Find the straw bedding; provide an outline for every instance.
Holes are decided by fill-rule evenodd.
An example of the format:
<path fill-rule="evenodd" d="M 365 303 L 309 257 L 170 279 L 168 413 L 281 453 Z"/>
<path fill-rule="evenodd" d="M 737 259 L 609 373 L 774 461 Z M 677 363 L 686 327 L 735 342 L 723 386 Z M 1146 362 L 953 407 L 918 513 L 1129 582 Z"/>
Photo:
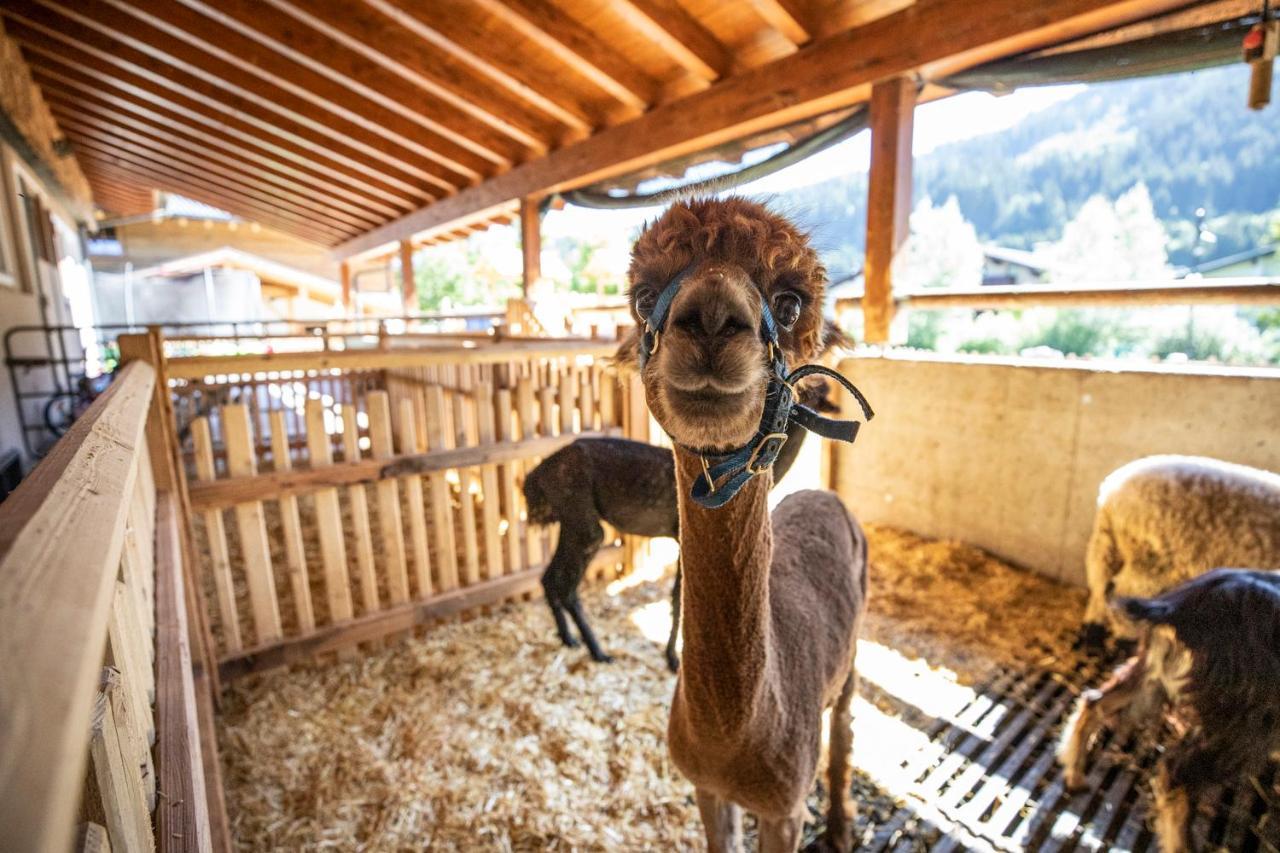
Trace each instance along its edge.
<path fill-rule="evenodd" d="M 585 590 L 585 604 L 615 664 L 601 666 L 556 642 L 549 614 L 541 602 L 507 605 L 472 621 L 452 623 L 350 662 L 320 663 L 243 680 L 232 686 L 219 721 L 228 808 L 239 849 L 446 850 L 673 850 L 701 848 L 701 831 L 690 787 L 669 764 L 665 743 L 666 717 L 674 679 L 665 669 L 659 642 L 644 636 L 633 615 L 664 610 L 670 578 L 607 595 L 600 584 Z M 872 527 L 873 600 L 864 637 L 972 679 L 994 666 L 1047 654 L 1068 655 L 1070 631 L 1078 621 L 1083 594 L 1014 569 L 967 545 L 926 540 L 892 528 Z M 854 778 L 862 832 L 869 833 L 895 809 L 893 800 L 860 773 Z M 914 823 L 905 826 L 904 837 L 923 850 L 934 838 Z M 821 791 L 809 803 L 815 817 L 826 810 Z M 821 827 L 817 819 L 805 832 L 810 840 Z"/>

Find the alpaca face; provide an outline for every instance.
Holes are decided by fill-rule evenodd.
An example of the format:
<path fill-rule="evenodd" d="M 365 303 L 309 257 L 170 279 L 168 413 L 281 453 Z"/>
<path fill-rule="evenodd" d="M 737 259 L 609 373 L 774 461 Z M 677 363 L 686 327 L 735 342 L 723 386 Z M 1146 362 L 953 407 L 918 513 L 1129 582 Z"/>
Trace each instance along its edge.
<path fill-rule="evenodd" d="M 813 359 L 820 349 L 823 332 L 822 310 L 826 273 L 807 239 L 789 221 L 744 198 L 694 200 L 675 204 L 645 230 L 634 245 L 629 273 L 631 308 L 641 330 L 660 293 L 682 271 L 689 270 L 669 311 L 658 347 L 642 373 L 649 406 L 657 420 L 678 443 L 701 449 L 722 450 L 742 445 L 752 437 L 760 421 L 768 379 L 767 347 L 760 335 L 762 300 L 767 302 L 779 328 L 780 343 L 789 366 Z M 638 340 L 621 355 L 636 359 Z"/>

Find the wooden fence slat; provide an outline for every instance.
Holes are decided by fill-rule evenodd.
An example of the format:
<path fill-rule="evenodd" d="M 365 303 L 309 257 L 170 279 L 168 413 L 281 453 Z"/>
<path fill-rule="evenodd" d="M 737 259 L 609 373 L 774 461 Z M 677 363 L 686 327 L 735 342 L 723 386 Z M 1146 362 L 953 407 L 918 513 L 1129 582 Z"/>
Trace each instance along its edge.
<path fill-rule="evenodd" d="M 185 602 L 180 523 L 173 493 L 166 493 L 158 507 L 156 575 L 157 651 L 156 667 L 158 686 L 156 706 L 158 780 L 165 797 L 158 807 L 156 817 L 156 833 L 162 853 L 172 852 L 212 853 L 212 836 L 209 822 L 208 799 L 200 739 L 190 643 Z"/>
<path fill-rule="evenodd" d="M 521 526 L 520 507 L 516 484 L 519 462 L 513 461 L 502 464 L 499 468 L 502 494 L 502 510 L 507 522 L 505 533 L 507 572 L 514 572 L 528 565 L 521 562 Z M 511 390 L 504 388 L 496 392 L 494 404 L 497 416 L 497 425 L 496 437 L 498 441 L 507 442 L 513 440 L 513 399 Z"/>
<path fill-rule="evenodd" d="M 244 563 L 251 611 L 253 615 L 255 634 L 259 642 L 281 638 L 282 631 L 263 507 L 260 501 L 235 505 L 234 511 L 240 536 L 241 555 Z M 222 416 L 227 450 L 228 472 L 234 476 L 249 476 L 257 473 L 252 430 L 249 419 L 249 411 L 243 404 L 231 404 L 222 407 Z"/>
<path fill-rule="evenodd" d="M 281 495 L 279 500 L 288 574 L 300 631 L 307 634 L 315 629 L 315 617 L 311 597 L 309 575 L 297 498 L 291 495 Z M 270 411 L 271 445 L 275 471 L 287 471 L 292 469 L 291 450 L 284 412 L 280 410 Z"/>
<path fill-rule="evenodd" d="M 329 487 L 316 492 L 314 497 L 322 559 L 325 575 L 326 595 L 331 623 L 351 619 L 353 614 L 341 510 L 337 490 Z M 332 451 L 325 423 L 326 407 L 321 399 L 309 398 L 305 409 L 307 440 L 311 467 L 330 465 L 332 461 Z"/>
<path fill-rule="evenodd" d="M 150 751 L 155 736 L 151 700 L 144 685 L 143 672 L 151 668 L 141 647 L 145 642 L 139 634 L 135 609 L 123 583 L 117 582 L 112 615 L 108 628 L 108 660 L 121 674 L 113 702 L 122 701 L 127 707 L 127 712 L 117 712 L 117 722 L 127 726 L 128 754 L 137 758 L 139 766 L 143 768 L 142 774 L 148 807 L 153 806 L 155 798 L 155 776 Z"/>
<path fill-rule="evenodd" d="M 457 587 L 459 582 L 451 492 L 444 472 L 435 472 L 427 476 L 431 498 L 432 526 L 435 534 L 441 591 L 448 591 Z M 428 447 L 430 451 L 443 450 L 447 445 L 443 417 L 445 407 L 443 391 L 439 386 L 431 386 L 425 389 L 425 424 Z"/>
<path fill-rule="evenodd" d="M 560 434 L 560 422 L 556 415 L 555 402 L 556 389 L 549 386 L 542 386 L 538 391 L 540 418 L 540 434 L 544 436 L 551 436 Z"/>
<path fill-rule="evenodd" d="M 596 417 L 596 406 L 594 386 L 595 369 L 582 370 L 579 392 L 578 406 L 580 418 L 580 431 L 585 432 L 590 431 L 594 428 Z"/>
<path fill-rule="evenodd" d="M 380 607 L 366 489 L 364 484 L 358 483 L 347 488 L 347 496 L 352 516 L 358 576 L 361 593 L 363 611 L 367 613 L 377 611 Z M 347 462 L 358 461 L 361 457 L 359 442 L 359 429 L 355 409 L 351 408 L 343 411 L 344 444 L 344 457 Z"/>
<path fill-rule="evenodd" d="M 558 400 L 560 415 L 560 428 L 561 434 L 570 434 L 576 432 L 574 425 L 574 416 L 576 408 L 577 381 L 577 368 L 570 364 L 565 366 L 558 378 Z"/>
<path fill-rule="evenodd" d="M 106 828 L 98 824 L 90 822 L 81 825 L 79 836 L 74 847 L 75 853 L 111 853 L 110 842 Z"/>
<path fill-rule="evenodd" d="M 516 398 L 516 406 L 517 420 L 515 437 L 520 440 L 532 438 L 536 435 L 537 414 L 534 404 L 534 393 L 532 377 L 522 377 L 517 381 Z M 544 559 L 543 548 L 543 531 L 529 520 L 527 506 L 522 492 L 518 497 L 525 517 L 525 539 L 526 557 L 525 566 L 539 565 Z M 525 476 L 537 465 L 538 459 L 530 459 L 521 463 Z"/>
<path fill-rule="evenodd" d="M 607 430 L 617 425 L 616 402 L 616 376 L 610 369 L 601 372 L 600 383 L 599 405 L 600 413 L 600 425 L 602 430 Z"/>
<path fill-rule="evenodd" d="M 404 603 L 409 597 L 408 580 L 398 482 L 393 478 L 378 480 L 376 487 L 381 547 L 386 556 L 389 599 L 392 604 Z M 386 391 L 371 391 L 367 397 L 370 436 L 372 444 L 372 454 L 375 459 L 392 459 L 395 455 L 389 399 Z"/>
<path fill-rule="evenodd" d="M 146 446 L 144 430 L 156 379 L 155 369 L 143 362 L 126 365 L 117 378 L 0 507 L 0 624 L 0 697 L 0 832 L 8 848 L 39 853 L 68 850 L 73 841 L 76 805 L 83 786 L 87 756 L 85 742 L 101 672 L 115 581 L 120 564 L 129 502 Z"/>
<path fill-rule="evenodd" d="M 503 564 L 500 525 L 498 473 L 495 465 L 489 464 L 480 467 L 482 513 L 485 548 L 486 579 L 495 579 L 503 575 Z M 475 394 L 478 414 L 476 428 L 476 445 L 492 445 L 495 440 L 493 387 L 486 383 L 476 385 Z"/>
<path fill-rule="evenodd" d="M 460 510 L 462 523 L 464 564 L 463 579 L 466 585 L 476 584 L 480 579 L 477 533 L 472 485 L 475 480 L 474 471 L 470 468 L 458 468 L 457 472 L 460 482 Z M 464 394 L 454 394 L 453 401 L 454 425 L 458 446 L 475 446 L 475 409 L 470 400 Z"/>
<path fill-rule="evenodd" d="M 210 556 L 211 566 L 217 599 L 219 620 L 222 628 L 222 639 L 225 650 L 235 652 L 243 647 L 230 564 L 230 560 L 222 509 L 213 509 L 202 513 Z M 199 417 L 193 421 L 191 431 L 195 452 L 195 461 L 198 481 L 211 482 L 217 479 L 209 421 L 207 417 Z"/>
<path fill-rule="evenodd" d="M 415 575 L 417 583 L 417 596 L 424 599 L 432 595 L 433 590 L 426 524 L 426 514 L 423 493 L 423 483 L 420 475 L 413 474 L 403 478 L 406 489 Z M 417 440 L 419 435 L 414 412 L 414 402 L 410 397 L 400 400 L 401 453 L 422 453 L 426 448 Z"/>
<path fill-rule="evenodd" d="M 154 839 L 138 767 L 128 759 L 120 739 L 121 721 L 116 719 L 113 695 L 119 689 L 119 672 L 107 667 L 103 672 L 100 692 L 94 707 L 90 732 L 90 751 L 113 850 L 129 853 L 154 851 Z"/>

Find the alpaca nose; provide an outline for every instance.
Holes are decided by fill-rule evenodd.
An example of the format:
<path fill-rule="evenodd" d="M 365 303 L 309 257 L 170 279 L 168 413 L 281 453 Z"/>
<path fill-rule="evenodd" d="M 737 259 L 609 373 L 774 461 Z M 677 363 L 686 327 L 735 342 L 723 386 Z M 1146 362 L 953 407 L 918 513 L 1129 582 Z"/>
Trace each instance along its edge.
<path fill-rule="evenodd" d="M 710 341 L 729 338 L 751 329 L 753 320 L 749 304 L 740 292 L 742 288 L 728 276 L 719 271 L 711 271 L 688 289 L 687 296 L 676 304 L 672 323 L 693 338 Z"/>

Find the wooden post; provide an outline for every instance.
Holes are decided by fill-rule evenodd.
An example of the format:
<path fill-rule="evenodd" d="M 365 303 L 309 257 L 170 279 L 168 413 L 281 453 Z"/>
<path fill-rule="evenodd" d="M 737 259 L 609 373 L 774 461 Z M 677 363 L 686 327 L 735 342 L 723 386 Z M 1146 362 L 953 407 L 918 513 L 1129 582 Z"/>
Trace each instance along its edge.
<path fill-rule="evenodd" d="M 521 237 L 523 260 L 522 292 L 525 298 L 529 297 L 531 290 L 541 277 L 540 261 L 541 243 L 539 201 L 532 197 L 521 198 L 520 207 Z"/>
<path fill-rule="evenodd" d="M 341 261 L 340 266 L 341 298 L 342 305 L 346 314 L 350 315 L 352 312 L 352 279 L 350 265 L 349 261 Z"/>
<path fill-rule="evenodd" d="M 906 77 L 898 77 L 875 84 L 872 90 L 870 113 L 872 135 L 868 195 L 865 271 L 865 294 L 863 300 L 864 338 L 867 343 L 889 343 L 894 308 L 891 273 L 894 256 L 907 236 L 912 195 L 912 148 L 913 114 L 916 95 L 916 82 Z"/>
<path fill-rule="evenodd" d="M 409 317 L 419 314 L 419 309 L 413 265 L 413 245 L 408 239 L 400 241 L 399 249 L 401 268 L 402 297 L 404 314 Z"/>

